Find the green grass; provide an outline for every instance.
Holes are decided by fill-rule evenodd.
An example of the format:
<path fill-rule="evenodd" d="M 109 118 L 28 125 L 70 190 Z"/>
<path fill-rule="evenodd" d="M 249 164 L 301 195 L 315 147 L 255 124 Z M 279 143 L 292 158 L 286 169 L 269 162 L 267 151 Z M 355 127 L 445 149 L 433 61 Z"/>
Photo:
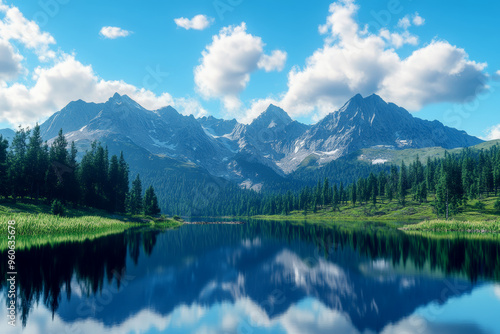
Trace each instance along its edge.
<path fill-rule="evenodd" d="M 333 211 L 331 207 L 321 208 L 315 213 L 308 211 L 306 216 L 302 211 L 296 211 L 292 212 L 288 215 L 265 215 L 255 216 L 256 219 L 277 220 L 316 220 L 369 222 L 406 223 L 428 221 L 438 219 L 433 207 L 433 198 L 429 197 L 427 203 L 421 203 L 414 201 L 408 195 L 406 205 L 402 206 L 396 201 L 373 204 L 369 203 L 368 204 L 344 205 L 339 208 L 340 210 Z M 462 207 L 461 211 L 452 217 L 456 222 L 483 222 L 487 224 L 500 221 L 500 212 L 493 207 L 498 197 L 490 197 L 480 201 L 484 204 L 484 209 L 478 209 L 474 204 L 478 201 L 472 201 Z"/>
<path fill-rule="evenodd" d="M 61 217 L 50 214 L 50 207 L 46 205 L 27 203 L 2 203 L 0 207 L 0 250 L 7 249 L 7 239 L 8 221 L 15 220 L 16 242 L 16 248 L 21 249 L 46 244 L 54 244 L 62 242 L 81 242 L 116 233 L 121 233 L 132 227 L 147 225 L 156 228 L 165 229 L 179 227 L 183 223 L 172 219 L 140 216 L 120 215 L 111 214 L 100 210 L 80 208 L 66 208 L 66 216 Z"/>
<path fill-rule="evenodd" d="M 457 232 L 480 233 L 500 233 L 500 221 L 472 221 L 442 220 L 429 220 L 431 221 L 426 221 L 416 224 L 405 225 L 400 229 L 407 231 L 419 231 L 442 232 Z"/>

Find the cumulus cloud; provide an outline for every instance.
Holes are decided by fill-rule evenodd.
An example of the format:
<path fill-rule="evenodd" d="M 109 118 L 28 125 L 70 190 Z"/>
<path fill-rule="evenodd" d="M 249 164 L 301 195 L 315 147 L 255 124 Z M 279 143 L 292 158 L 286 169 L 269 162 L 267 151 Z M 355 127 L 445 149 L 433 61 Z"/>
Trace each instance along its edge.
<path fill-rule="evenodd" d="M 486 140 L 495 140 L 500 139 L 500 124 L 499 124 L 492 127 L 487 130 Z M 500 295 L 500 289 L 499 291 L 499 297 Z"/>
<path fill-rule="evenodd" d="M 19 54 L 17 53 L 9 42 L 0 39 L 0 80 L 5 81 L 17 77 L 22 70 L 21 62 L 24 58 Z"/>
<path fill-rule="evenodd" d="M 420 26 L 424 24 L 425 24 L 425 19 L 421 17 L 418 13 L 419 12 L 415 13 L 414 18 L 413 16 L 413 21 L 412 21 L 415 26 Z"/>
<path fill-rule="evenodd" d="M 493 79 L 496 80 L 500 80 L 500 70 L 496 72 L 495 72 L 493 76 Z"/>
<path fill-rule="evenodd" d="M 120 38 L 121 37 L 126 37 L 128 36 L 132 33 L 119 27 L 105 26 L 106 27 L 102 27 L 100 31 L 100 35 L 105 38 L 112 39 Z"/>
<path fill-rule="evenodd" d="M 353 0 L 340 0 L 331 4 L 326 24 L 319 27 L 319 32 L 325 35 L 325 43 L 308 58 L 304 67 L 294 67 L 288 75 L 288 90 L 279 104 L 293 116 L 311 116 L 316 119 L 339 108 L 348 99 L 358 93 L 365 95 L 376 93 L 388 100 L 411 110 L 417 110 L 427 104 L 439 102 L 464 102 L 473 98 L 486 88 L 487 77 L 483 70 L 487 65 L 471 61 L 465 51 L 445 41 L 434 41 L 414 51 L 406 58 L 402 59 L 395 50 L 405 44 L 418 45 L 418 37 L 412 35 L 406 30 L 411 19 L 416 24 L 423 24 L 423 19 L 414 20 L 418 14 L 401 22 L 400 26 L 406 29 L 402 33 L 394 33 L 384 28 L 375 34 L 360 29 L 355 17 L 359 8 Z"/>
<path fill-rule="evenodd" d="M 425 24 L 425 20 L 424 18 L 420 16 L 418 12 L 416 12 L 412 15 L 407 15 L 402 18 L 398 21 L 398 27 L 405 29 L 408 29 L 412 24 L 416 26 L 421 26 Z"/>
<path fill-rule="evenodd" d="M 47 32 L 42 32 L 37 24 L 33 21 L 26 19 L 17 7 L 10 7 L 0 2 L 0 12 L 4 14 L 4 18 L 0 20 L 0 39 L 7 41 L 14 40 L 22 43 L 25 47 L 34 51 L 38 56 L 39 60 L 46 61 L 55 57 L 56 53 L 50 49 L 51 45 L 56 43 L 55 39 Z"/>
<path fill-rule="evenodd" d="M 214 21 L 215 20 L 204 15 L 196 15 L 191 19 L 185 18 L 183 17 L 174 19 L 175 22 L 177 26 L 185 29 L 188 30 L 192 29 L 197 30 L 203 30 L 209 27 Z"/>
<path fill-rule="evenodd" d="M 400 27 L 406 29 L 410 27 L 411 26 L 411 22 L 409 17 L 407 14 L 405 17 L 401 18 L 398 22 L 398 27 Z"/>
<path fill-rule="evenodd" d="M 263 55 L 258 63 L 258 68 L 263 69 L 267 72 L 276 71 L 282 71 L 284 68 L 287 58 L 287 53 L 283 51 L 278 50 L 274 50 L 271 55 Z"/>
<path fill-rule="evenodd" d="M 231 26 L 223 28 L 218 35 L 213 36 L 212 43 L 206 47 L 202 54 L 201 64 L 194 69 L 195 81 L 198 91 L 206 98 L 218 98 L 222 100 L 226 109 L 231 110 L 237 110 L 241 105 L 239 98 L 239 94 L 246 88 L 250 80 L 250 74 L 260 68 L 267 70 L 278 70 L 284 66 L 285 53 L 281 51 L 274 51 L 271 56 L 266 56 L 263 50 L 265 45 L 260 37 L 254 36 L 246 32 L 246 23 L 237 26 Z"/>
<path fill-rule="evenodd" d="M 434 41 L 425 47 L 416 51 L 403 61 L 399 62 L 397 70 L 387 74 L 379 86 L 379 93 L 387 99 L 402 105 L 411 110 L 417 110 L 424 105 L 440 102 L 463 102 L 471 99 L 484 90 L 487 78 L 483 71 L 486 65 L 470 61 L 465 51 L 444 41 Z"/>
<path fill-rule="evenodd" d="M 209 115 L 208 111 L 201 105 L 200 101 L 194 98 L 174 98 L 172 105 L 177 111 L 184 115 L 192 115 L 197 118 L 203 117 Z"/>
<path fill-rule="evenodd" d="M 33 78 L 34 84 L 30 86 L 17 83 L 7 86 L 0 87 L 0 119 L 13 125 L 30 125 L 42 118 L 50 115 L 72 101 L 79 99 L 100 103 L 107 101 L 115 92 L 128 95 L 147 109 L 155 109 L 174 104 L 172 96 L 166 92 L 159 96 L 150 91 L 138 88 L 123 81 L 109 81 L 99 78 L 90 65 L 84 65 L 78 61 L 71 55 L 66 55 L 51 67 L 38 67 L 34 72 Z"/>

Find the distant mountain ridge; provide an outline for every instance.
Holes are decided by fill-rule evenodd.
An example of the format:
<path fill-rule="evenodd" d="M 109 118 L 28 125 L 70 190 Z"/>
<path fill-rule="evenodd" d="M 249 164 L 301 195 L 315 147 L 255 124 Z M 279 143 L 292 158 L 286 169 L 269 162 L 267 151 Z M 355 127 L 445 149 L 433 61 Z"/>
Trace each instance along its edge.
<path fill-rule="evenodd" d="M 284 110 L 272 104 L 250 124 L 241 124 L 234 120 L 222 120 L 210 116 L 196 119 L 192 116 L 184 116 L 170 106 L 156 110 L 147 110 L 126 95 L 116 94 L 104 103 L 89 103 L 79 100 L 71 103 L 45 121 L 41 126 L 42 137 L 46 140 L 54 138 L 62 127 L 69 141 L 75 141 L 80 150 L 84 150 L 96 139 L 117 150 L 123 150 L 126 156 L 140 152 L 145 156 L 174 159 L 180 167 L 186 164 L 200 168 L 210 175 L 236 182 L 242 186 L 258 190 L 267 182 L 283 178 L 297 169 L 305 161 L 315 161 L 318 167 L 362 149 L 381 146 L 396 150 L 412 148 L 441 147 L 448 149 L 471 146 L 481 143 L 481 140 L 462 131 L 447 127 L 437 121 L 432 122 L 413 117 L 408 111 L 391 103 L 387 103 L 376 94 L 364 98 L 358 94 L 351 99 L 340 109 L 331 113 L 314 125 L 308 125 L 292 120 Z"/>

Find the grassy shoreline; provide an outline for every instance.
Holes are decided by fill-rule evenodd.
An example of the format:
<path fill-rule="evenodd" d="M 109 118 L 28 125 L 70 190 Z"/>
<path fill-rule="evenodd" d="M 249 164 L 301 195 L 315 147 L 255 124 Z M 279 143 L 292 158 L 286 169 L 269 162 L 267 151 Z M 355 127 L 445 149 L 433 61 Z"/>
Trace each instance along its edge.
<path fill-rule="evenodd" d="M 479 233 L 500 233 L 500 221 L 471 221 L 443 220 L 435 219 L 437 220 L 424 221 L 417 224 L 405 225 L 399 230 L 408 231 L 435 232 L 456 232 Z"/>
<path fill-rule="evenodd" d="M 50 214 L 50 207 L 41 204 L 19 203 L 0 203 L 0 226 L 1 230 L 0 251 L 6 250 L 7 246 L 8 221 L 15 220 L 16 250 L 46 244 L 54 244 L 64 242 L 81 242 L 98 238 L 117 233 L 122 233 L 128 229 L 141 226 L 148 226 L 160 229 L 176 228 L 182 225 L 182 221 L 164 218 L 110 214 L 104 211 L 92 209 L 72 208 L 67 209 L 67 216 L 61 217 Z"/>
<path fill-rule="evenodd" d="M 374 222 L 383 223 L 407 231 L 455 232 L 482 233 L 500 233 L 500 212 L 494 209 L 494 204 L 497 198 L 492 197 L 481 200 L 485 207 L 479 208 L 473 202 L 464 206 L 461 212 L 454 216 L 452 221 L 446 221 L 437 219 L 431 203 L 419 203 L 408 199 L 407 206 L 402 206 L 395 201 L 383 203 L 358 205 L 342 205 L 335 211 L 330 207 L 319 209 L 314 213 L 310 211 L 306 213 L 297 211 L 292 212 L 288 215 L 259 215 L 251 218 L 266 220 L 314 221 L 347 222 Z"/>

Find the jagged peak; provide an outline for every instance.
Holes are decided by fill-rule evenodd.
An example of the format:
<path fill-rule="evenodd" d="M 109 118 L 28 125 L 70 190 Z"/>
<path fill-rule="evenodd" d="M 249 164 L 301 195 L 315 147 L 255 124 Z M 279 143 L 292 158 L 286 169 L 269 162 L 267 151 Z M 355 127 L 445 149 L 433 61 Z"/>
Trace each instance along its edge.
<path fill-rule="evenodd" d="M 107 101 L 108 105 L 109 103 L 121 105 L 121 104 L 125 104 L 132 107 L 140 109 L 144 109 L 143 107 L 127 95 L 126 94 L 122 95 L 121 95 L 117 92 Z"/>
<path fill-rule="evenodd" d="M 270 104 L 267 109 L 256 118 L 251 124 L 262 123 L 269 123 L 276 122 L 283 123 L 279 125 L 287 125 L 293 121 L 287 113 L 281 108 L 272 104 Z M 267 124 L 265 125 L 271 125 Z"/>

